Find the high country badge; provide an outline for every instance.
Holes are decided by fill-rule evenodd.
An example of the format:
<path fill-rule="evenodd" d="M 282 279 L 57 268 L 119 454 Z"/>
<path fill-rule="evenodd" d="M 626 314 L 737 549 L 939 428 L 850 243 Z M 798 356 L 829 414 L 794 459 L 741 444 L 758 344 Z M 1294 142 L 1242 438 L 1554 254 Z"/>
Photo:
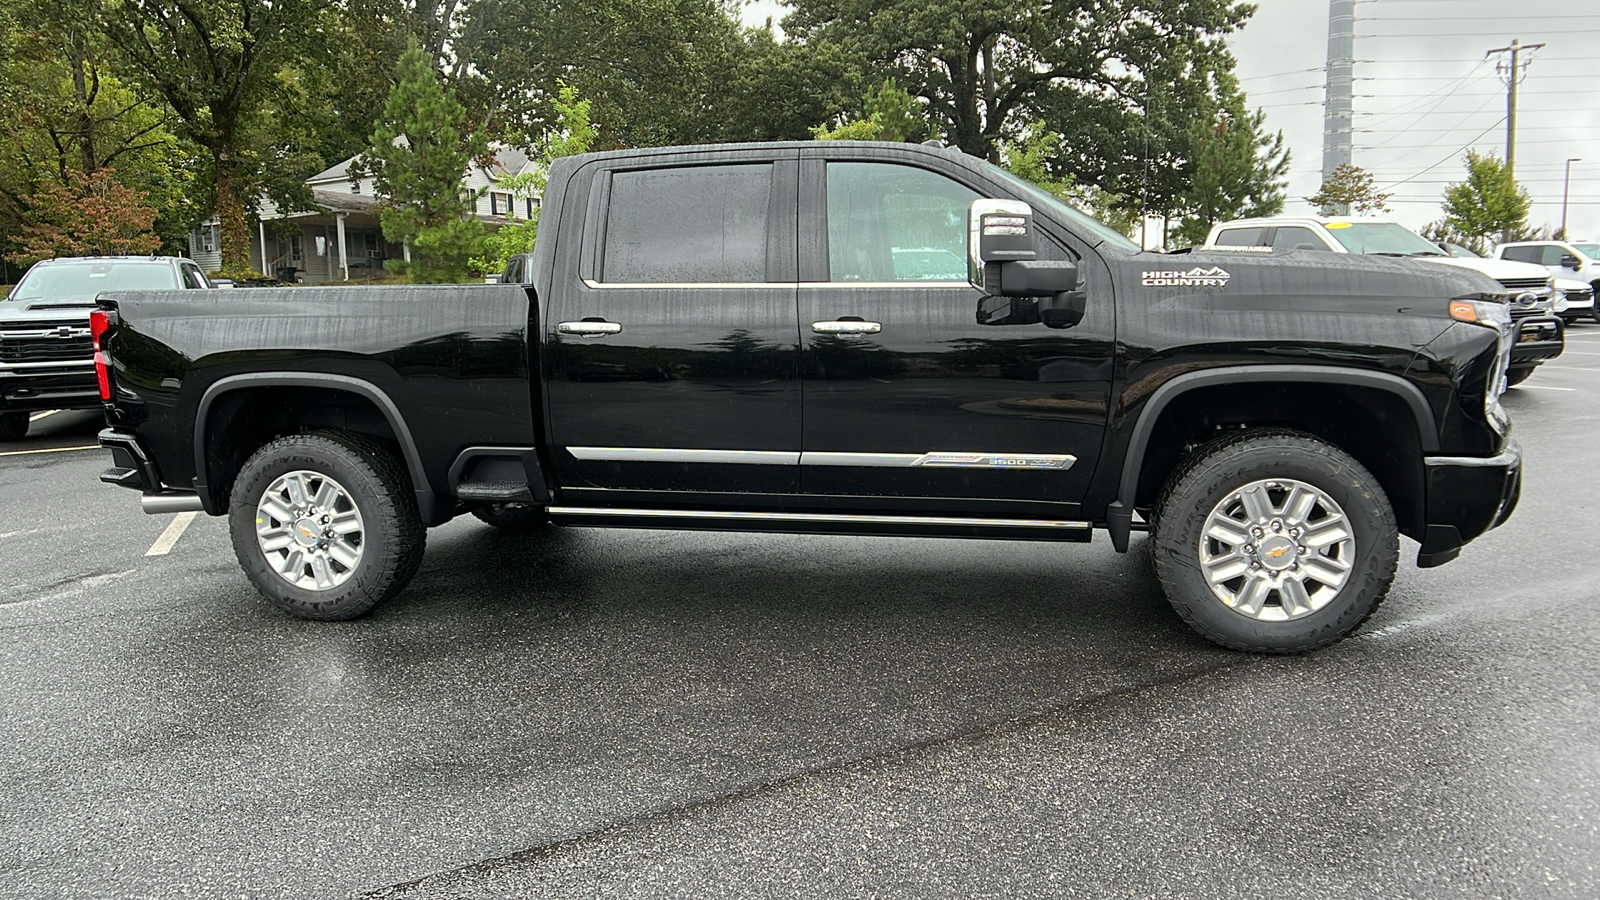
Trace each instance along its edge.
<path fill-rule="evenodd" d="M 1167 271 L 1142 271 L 1141 276 L 1141 285 L 1148 287 L 1224 287 L 1231 277 L 1230 273 L 1219 267 L 1196 267 L 1186 271 L 1173 270 Z"/>

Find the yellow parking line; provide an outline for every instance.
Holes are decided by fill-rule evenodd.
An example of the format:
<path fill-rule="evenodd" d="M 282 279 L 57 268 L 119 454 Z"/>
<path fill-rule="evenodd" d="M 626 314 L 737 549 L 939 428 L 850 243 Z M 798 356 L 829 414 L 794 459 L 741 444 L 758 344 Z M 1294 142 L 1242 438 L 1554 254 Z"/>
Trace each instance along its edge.
<path fill-rule="evenodd" d="M 89 445 L 76 447 L 54 448 L 32 450 L 0 452 L 0 457 L 23 455 L 66 452 L 103 449 L 98 445 Z"/>
<path fill-rule="evenodd" d="M 176 543 L 196 517 L 198 513 L 191 511 L 177 514 L 172 521 L 158 538 L 145 555 L 147 557 L 167 555 Z"/>

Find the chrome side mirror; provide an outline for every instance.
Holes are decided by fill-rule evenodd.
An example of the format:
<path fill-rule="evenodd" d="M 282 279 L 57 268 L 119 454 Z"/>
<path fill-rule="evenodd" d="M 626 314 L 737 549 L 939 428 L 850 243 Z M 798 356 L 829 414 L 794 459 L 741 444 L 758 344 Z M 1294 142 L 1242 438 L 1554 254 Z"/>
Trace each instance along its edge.
<path fill-rule="evenodd" d="M 967 248 L 969 283 L 979 289 L 985 289 L 986 268 L 989 264 L 1010 261 L 1033 260 L 1037 255 L 1035 250 L 1031 207 L 1025 202 L 1009 200 L 981 199 L 973 201 L 969 209 L 969 226 Z"/>

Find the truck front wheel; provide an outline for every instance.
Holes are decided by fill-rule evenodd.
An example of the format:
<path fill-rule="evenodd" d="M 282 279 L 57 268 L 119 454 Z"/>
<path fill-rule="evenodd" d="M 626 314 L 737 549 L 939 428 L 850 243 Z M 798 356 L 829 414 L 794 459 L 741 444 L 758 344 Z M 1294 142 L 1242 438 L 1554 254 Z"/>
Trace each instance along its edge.
<path fill-rule="evenodd" d="M 1277 429 L 1248 431 L 1218 440 L 1196 452 L 1170 479 L 1154 513 L 1152 545 L 1157 574 L 1173 607 L 1186 622 L 1212 642 L 1233 649 L 1261 653 L 1299 653 L 1327 646 L 1350 634 L 1377 609 L 1392 582 L 1398 561 L 1398 533 L 1394 512 L 1379 482 L 1358 462 L 1335 446 L 1305 434 Z"/>
<path fill-rule="evenodd" d="M 394 455 L 364 437 L 340 431 L 288 436 L 266 444 L 248 459 L 235 482 L 231 497 L 230 530 L 235 552 L 248 578 L 271 603 L 294 616 L 316 620 L 354 619 L 405 588 L 420 564 L 426 537 L 406 471 Z"/>

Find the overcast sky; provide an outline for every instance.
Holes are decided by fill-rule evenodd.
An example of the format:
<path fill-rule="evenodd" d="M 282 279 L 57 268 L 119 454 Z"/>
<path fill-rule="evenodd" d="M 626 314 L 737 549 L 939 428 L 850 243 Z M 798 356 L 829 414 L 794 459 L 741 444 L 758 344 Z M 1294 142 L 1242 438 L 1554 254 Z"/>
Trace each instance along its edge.
<path fill-rule="evenodd" d="M 1485 53 L 1519 38 L 1525 44 L 1547 44 L 1532 54 L 1520 91 L 1517 139 L 1517 177 L 1535 202 L 1529 221 L 1539 227 L 1560 225 L 1565 159 L 1573 157 L 1569 213 L 1570 234 L 1600 239 L 1600 0 L 1363 0 L 1357 4 L 1354 162 L 1374 173 L 1378 185 L 1393 193 L 1393 216 L 1414 228 L 1440 218 L 1444 187 L 1463 178 L 1462 156 L 1468 146 L 1505 156 L 1506 85 Z M 1292 154 L 1289 213 L 1311 213 L 1303 198 L 1317 190 L 1321 176 L 1323 72 L 1327 49 L 1327 0 L 1257 0 L 1258 12 L 1242 32 L 1230 40 L 1251 105 L 1266 109 L 1270 128 L 1283 130 Z M 745 19 L 754 25 L 783 11 L 774 0 L 758 0 L 748 6 Z"/>

